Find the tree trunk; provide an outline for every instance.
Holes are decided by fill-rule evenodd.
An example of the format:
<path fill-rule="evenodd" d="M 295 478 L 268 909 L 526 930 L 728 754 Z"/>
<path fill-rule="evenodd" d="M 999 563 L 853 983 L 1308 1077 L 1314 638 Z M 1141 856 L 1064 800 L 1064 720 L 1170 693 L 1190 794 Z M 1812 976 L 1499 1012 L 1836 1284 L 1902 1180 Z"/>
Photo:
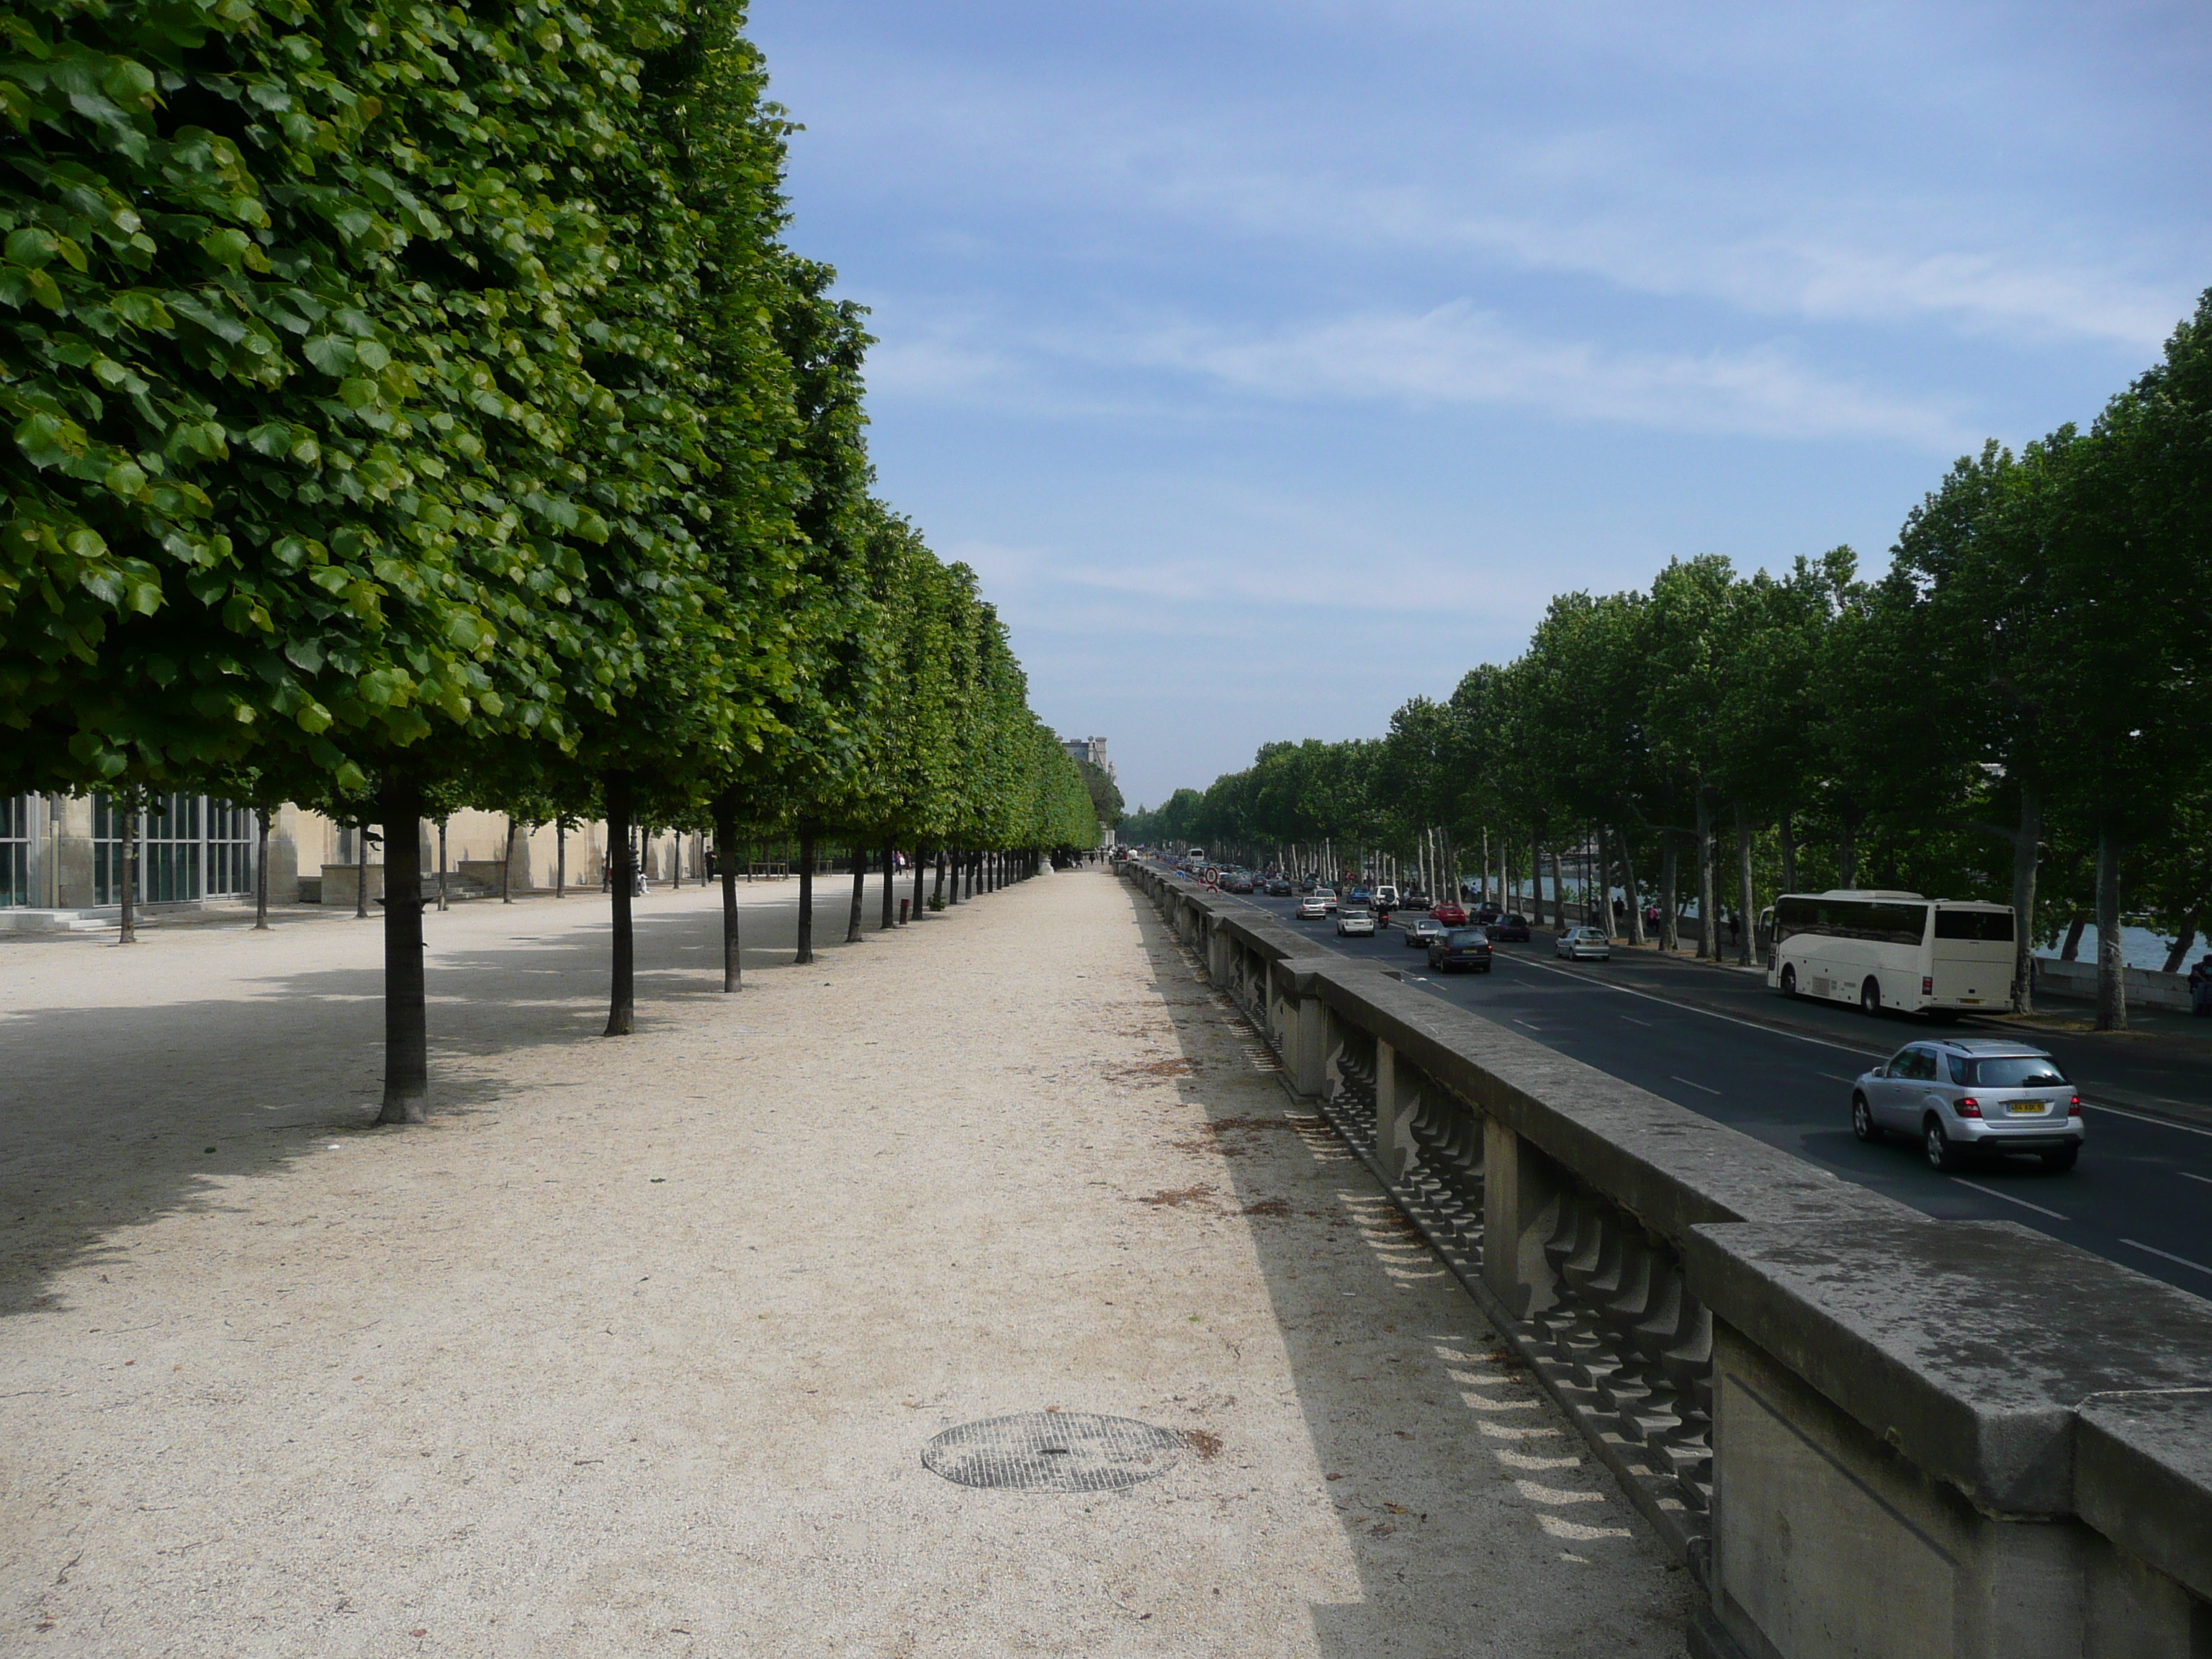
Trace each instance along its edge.
<path fill-rule="evenodd" d="M 1661 845 L 1661 932 L 1659 944 L 1663 951 L 1672 953 L 1679 951 L 1679 848 L 1676 838 L 1672 835 L 1662 836 Z"/>
<path fill-rule="evenodd" d="M 1716 925 L 1716 878 L 1714 866 L 1711 810 L 1702 784 L 1698 788 L 1696 815 L 1699 922 L 1698 958 L 1719 961 L 1718 930 Z"/>
<path fill-rule="evenodd" d="M 269 837 L 268 815 L 265 810 L 257 809 L 257 845 L 255 875 L 256 915 L 255 931 L 269 930 L 268 909 L 267 857 Z"/>
<path fill-rule="evenodd" d="M 852 851 L 853 884 L 848 933 L 845 942 L 848 944 L 861 942 L 864 936 L 863 924 L 865 887 L 868 862 L 865 848 L 855 847 Z"/>
<path fill-rule="evenodd" d="M 1567 926 L 1561 864 L 1558 850 L 1553 848 L 1550 858 L 1550 877 L 1553 897 L 1553 920 L 1555 931 L 1564 933 Z"/>
<path fill-rule="evenodd" d="M 386 770 L 379 793 L 379 811 L 387 835 L 384 925 L 386 986 L 386 1066 L 380 1124 L 420 1123 L 427 1119 L 427 1021 L 421 845 L 422 791 L 418 779 L 404 771 Z"/>
<path fill-rule="evenodd" d="M 502 861 L 502 902 L 512 903 L 514 851 L 515 841 L 515 820 L 510 814 L 507 820 L 505 851 Z"/>
<path fill-rule="evenodd" d="M 1781 890 L 1784 893 L 1794 893 L 1797 887 L 1797 864 L 1792 815 L 1786 810 L 1779 815 L 1778 830 L 1780 866 Z"/>
<path fill-rule="evenodd" d="M 2115 1030 L 2127 1028 L 2124 946 L 2120 915 L 2120 876 L 2121 847 L 2118 836 L 2109 829 L 2100 831 L 2097 855 L 2095 906 L 2099 928 L 2096 1030 Z"/>
<path fill-rule="evenodd" d="M 1531 863 L 1529 868 L 1531 892 L 1528 916 L 1533 925 L 1538 927 L 1543 927 L 1545 917 L 1542 885 L 1543 878 L 1542 848 L 1540 833 L 1532 830 L 1530 840 Z"/>
<path fill-rule="evenodd" d="M 607 873 L 611 899 L 611 979 L 610 1017 L 603 1035 L 610 1036 L 632 1035 L 635 1029 L 635 945 L 633 927 L 633 898 L 635 884 L 632 832 L 633 789 L 629 775 L 613 773 L 603 780 L 606 802 L 609 866 Z"/>
<path fill-rule="evenodd" d="M 1856 820 L 1848 811 L 1840 817 L 1838 842 L 1838 885 L 1846 890 L 1856 887 L 1857 878 Z"/>
<path fill-rule="evenodd" d="M 556 818 L 556 896 L 558 900 L 565 897 L 565 843 L 566 826 L 564 818 Z M 441 823 L 441 839 L 443 830 Z"/>
<path fill-rule="evenodd" d="M 1749 813 L 1740 802 L 1735 808 L 1736 851 L 1740 927 L 1737 951 L 1738 966 L 1752 966 L 1756 950 L 1757 912 L 1753 855 L 1753 829 Z"/>
<path fill-rule="evenodd" d="M 918 919 L 924 908 L 924 885 L 929 862 L 924 856 L 921 849 L 918 847 L 915 849 L 914 886 L 910 907 L 911 919 Z"/>
<path fill-rule="evenodd" d="M 121 855 L 121 881 L 118 945 L 137 943 L 136 902 L 139 853 L 137 834 L 140 792 L 135 787 L 123 792 L 124 821 Z"/>
<path fill-rule="evenodd" d="M 717 858 L 722 895 L 722 931 L 723 989 L 726 994 L 738 992 L 741 988 L 741 960 L 739 915 L 737 897 L 735 862 L 731 854 L 736 844 L 735 805 L 725 797 L 714 804 Z"/>
<path fill-rule="evenodd" d="M 2042 807 L 2039 793 L 2023 787 L 2021 793 L 2019 823 L 2013 847 L 2012 902 L 2014 913 L 2014 988 L 2016 1008 L 2022 1013 L 2033 1012 L 2033 951 L 2042 823 Z"/>
<path fill-rule="evenodd" d="M 2197 933 L 2199 909 L 2193 908 L 2184 918 L 2178 939 L 2168 952 L 2164 963 L 2162 971 L 2168 974 L 2180 973 L 2188 952 L 2194 945 Z"/>
<path fill-rule="evenodd" d="M 896 849 L 887 844 L 883 851 L 883 888 L 880 919 L 880 929 L 889 930 L 895 927 Z"/>
<path fill-rule="evenodd" d="M 436 906 L 441 913 L 447 912 L 449 907 L 447 879 L 447 820 L 442 817 L 437 823 Z"/>
<path fill-rule="evenodd" d="M 807 965 L 815 960 L 812 945 L 812 915 L 815 839 L 811 830 L 802 829 L 799 840 L 800 871 L 797 943 L 793 965 Z"/>
<path fill-rule="evenodd" d="M 1638 878 L 1632 838 L 1624 832 L 1620 838 L 1621 861 L 1629 921 L 1629 936 L 1632 946 L 1644 947 L 1649 941 L 1644 912 L 1644 908 Z"/>
<path fill-rule="evenodd" d="M 367 889 L 368 831 L 367 824 L 363 823 L 356 829 L 357 842 L 356 857 L 357 885 L 356 905 L 356 919 L 366 919 L 368 915 L 368 897 Z"/>
<path fill-rule="evenodd" d="M 942 847 L 937 851 L 932 895 L 934 899 L 945 901 L 949 860 L 949 849 Z"/>
<path fill-rule="evenodd" d="M 2061 959 L 2069 962 L 2078 961 L 2079 950 L 2087 920 L 2082 915 L 2077 913 L 2071 918 L 2062 944 Z"/>

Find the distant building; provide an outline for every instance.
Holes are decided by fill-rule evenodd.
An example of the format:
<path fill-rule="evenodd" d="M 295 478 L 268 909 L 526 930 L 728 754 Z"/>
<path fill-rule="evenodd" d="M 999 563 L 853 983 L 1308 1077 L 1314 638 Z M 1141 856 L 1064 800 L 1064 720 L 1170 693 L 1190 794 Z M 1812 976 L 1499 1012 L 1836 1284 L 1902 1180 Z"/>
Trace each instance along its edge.
<path fill-rule="evenodd" d="M 1063 746 L 1071 757 L 1079 763 L 1089 763 L 1105 773 L 1110 779 L 1115 777 L 1114 767 L 1107 757 L 1107 738 L 1094 736 L 1086 738 L 1062 738 Z"/>

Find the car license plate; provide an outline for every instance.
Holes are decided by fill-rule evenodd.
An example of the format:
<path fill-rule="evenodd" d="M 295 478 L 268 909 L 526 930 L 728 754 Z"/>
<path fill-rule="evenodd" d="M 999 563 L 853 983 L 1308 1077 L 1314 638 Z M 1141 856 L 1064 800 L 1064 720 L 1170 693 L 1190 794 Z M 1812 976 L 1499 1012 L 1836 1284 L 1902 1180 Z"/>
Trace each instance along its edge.
<path fill-rule="evenodd" d="M 2040 1100 L 2017 1100 L 2008 1103 L 2007 1109 L 2008 1115 L 2042 1115 L 2047 1110 L 2047 1103 Z"/>

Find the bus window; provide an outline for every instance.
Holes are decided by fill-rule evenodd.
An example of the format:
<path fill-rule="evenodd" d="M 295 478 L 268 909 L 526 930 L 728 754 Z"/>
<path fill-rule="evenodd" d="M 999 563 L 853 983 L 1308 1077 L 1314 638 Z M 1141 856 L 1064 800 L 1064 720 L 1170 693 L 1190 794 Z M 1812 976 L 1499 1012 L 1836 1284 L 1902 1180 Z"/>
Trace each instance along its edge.
<path fill-rule="evenodd" d="M 1936 912 L 1935 937 L 1939 939 L 1969 940 L 1994 943 L 2011 943 L 2014 939 L 2014 916 L 2009 911 L 1986 911 L 1941 908 Z"/>

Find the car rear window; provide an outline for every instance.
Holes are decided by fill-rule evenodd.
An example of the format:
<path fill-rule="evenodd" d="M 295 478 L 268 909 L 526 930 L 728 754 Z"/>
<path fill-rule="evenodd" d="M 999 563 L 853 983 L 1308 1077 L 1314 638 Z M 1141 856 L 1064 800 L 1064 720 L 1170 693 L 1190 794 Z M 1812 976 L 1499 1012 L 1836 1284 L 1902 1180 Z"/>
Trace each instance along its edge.
<path fill-rule="evenodd" d="M 1484 932 L 1478 928 L 1453 929 L 1446 935 L 1448 944 L 1455 949 L 1486 942 Z"/>
<path fill-rule="evenodd" d="M 2037 1056 L 1996 1056 L 1977 1059 L 1953 1058 L 1952 1067 L 1955 1079 L 1960 1085 L 1988 1089 L 2052 1086 L 2067 1086 L 2068 1080 L 2049 1058 Z"/>

